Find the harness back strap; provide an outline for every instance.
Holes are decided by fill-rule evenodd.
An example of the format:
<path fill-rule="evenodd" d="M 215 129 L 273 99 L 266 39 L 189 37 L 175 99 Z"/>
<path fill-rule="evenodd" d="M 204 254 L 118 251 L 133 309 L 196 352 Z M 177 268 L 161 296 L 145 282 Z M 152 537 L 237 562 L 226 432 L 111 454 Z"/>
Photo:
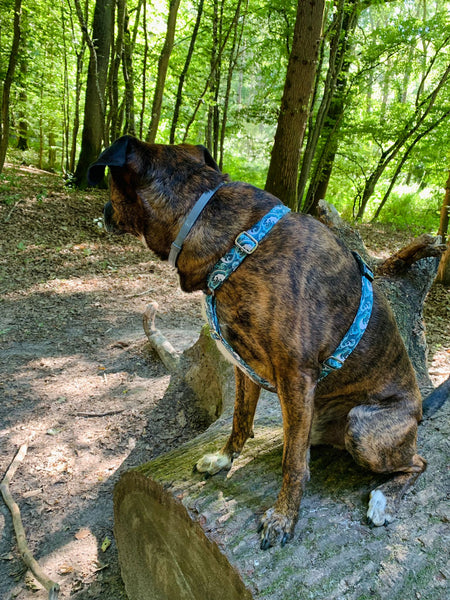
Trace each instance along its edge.
<path fill-rule="evenodd" d="M 319 378 L 319 382 L 323 379 L 330 373 L 341 368 L 348 357 L 356 347 L 360 341 L 368 325 L 372 311 L 373 305 L 373 288 L 372 283 L 374 276 L 372 272 L 356 252 L 352 252 L 359 265 L 362 277 L 362 286 L 360 304 L 356 315 L 352 324 L 333 354 L 322 363 L 322 369 Z"/>

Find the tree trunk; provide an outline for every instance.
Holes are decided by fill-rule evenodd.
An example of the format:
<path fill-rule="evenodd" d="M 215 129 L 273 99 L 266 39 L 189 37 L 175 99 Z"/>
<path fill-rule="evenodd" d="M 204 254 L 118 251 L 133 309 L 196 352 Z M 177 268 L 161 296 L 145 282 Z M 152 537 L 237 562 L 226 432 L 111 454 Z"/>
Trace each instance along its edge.
<path fill-rule="evenodd" d="M 346 2 L 342 0 L 336 12 L 331 30 L 329 61 L 322 99 L 313 126 L 309 132 L 306 147 L 303 155 L 298 186 L 298 208 L 305 212 L 314 213 L 312 196 L 320 178 L 319 174 L 328 158 L 324 154 L 324 145 L 330 146 L 330 135 L 336 136 L 335 124 L 340 121 L 345 104 L 344 95 L 347 84 L 347 75 L 350 65 L 350 61 L 347 57 L 351 38 L 357 23 L 357 17 L 359 13 L 359 0 L 350 0 Z M 319 146 L 322 146 L 321 157 L 316 161 L 315 180 L 311 182 L 303 208 L 302 202 L 313 159 Z"/>
<path fill-rule="evenodd" d="M 156 138 L 161 112 L 165 83 L 170 57 L 173 47 L 175 33 L 176 21 L 180 0 L 170 0 L 170 6 L 165 41 L 158 62 L 158 71 L 153 101 L 150 126 L 147 134 L 146 141 L 150 143 L 154 143 Z"/>
<path fill-rule="evenodd" d="M 439 284 L 440 283 L 446 287 L 450 287 L 450 239 L 447 243 L 447 247 L 446 251 L 443 255 L 440 262 L 436 280 Z"/>
<path fill-rule="evenodd" d="M 212 15 L 212 39 L 210 65 L 210 89 L 211 99 L 208 104 L 206 129 L 205 132 L 205 144 L 210 150 L 214 158 L 217 160 L 216 149 L 215 126 L 217 107 L 217 101 L 220 83 L 221 60 L 222 56 L 217 53 L 221 45 L 219 32 L 222 28 L 222 22 L 219 13 L 218 0 L 213 0 Z M 221 10 L 221 17 L 223 17 L 223 13 Z"/>
<path fill-rule="evenodd" d="M 450 209 L 450 171 L 449 171 L 445 189 L 445 194 L 440 216 L 439 234 L 445 243 L 448 233 Z M 440 262 L 436 281 L 447 287 L 450 287 L 450 237 L 447 238 L 447 247 L 446 251 L 443 255 Z"/>
<path fill-rule="evenodd" d="M 211 89 L 216 64 L 221 60 L 225 47 L 232 32 L 239 15 L 240 6 L 239 3 L 235 10 L 234 16 L 221 42 L 220 48 L 216 55 L 216 60 L 210 67 L 210 72 L 204 86 L 203 90 L 199 96 L 199 98 L 192 114 L 186 126 L 182 141 L 183 143 L 187 140 L 190 128 L 196 118 L 198 111 L 204 102 L 205 97 L 209 89 Z"/>
<path fill-rule="evenodd" d="M 51 122 L 49 123 L 50 129 L 48 136 L 48 169 L 52 171 L 55 169 L 57 153 L 56 148 L 56 140 L 55 135 L 53 129 L 52 131 L 53 123 Z"/>
<path fill-rule="evenodd" d="M 94 10 L 92 40 L 90 37 L 81 10 L 79 0 L 76 0 L 77 12 L 85 38 L 90 50 L 90 57 L 87 81 L 84 116 L 84 123 L 82 136 L 81 149 L 76 170 L 74 176 L 74 182 L 78 187 L 83 188 L 87 186 L 87 171 L 90 164 L 95 161 L 99 154 L 105 141 L 105 92 L 111 45 L 112 34 L 114 25 L 114 0 L 97 0 Z"/>
<path fill-rule="evenodd" d="M 22 14 L 21 7 L 21 0 L 15 0 L 14 8 L 13 38 L 7 70 L 3 84 L 3 88 L 0 119 L 0 173 L 2 172 L 6 156 L 9 141 L 10 119 L 10 93 L 18 58 L 18 53 L 21 37 L 21 18 Z"/>
<path fill-rule="evenodd" d="M 131 37 L 131 33 L 129 27 L 129 15 L 127 10 L 125 17 L 124 37 L 123 68 L 123 74 L 125 85 L 125 124 L 123 133 L 129 134 L 135 136 L 136 132 L 134 105 L 134 85 L 133 62 L 133 49 Z"/>
<path fill-rule="evenodd" d="M 223 167 L 224 148 L 230 96 L 234 70 L 236 66 L 240 50 L 243 31 L 245 23 L 245 13 L 242 19 L 239 18 L 242 0 L 238 0 L 237 7 L 239 11 L 238 15 L 238 19 L 235 19 L 232 45 L 230 55 L 227 75 L 226 88 L 224 96 L 222 114 L 222 120 L 220 128 L 220 136 L 218 162 L 221 171 Z M 248 0 L 247 1 L 246 5 L 248 5 Z"/>
<path fill-rule="evenodd" d="M 25 109 L 27 100 L 26 79 L 28 68 L 26 57 L 22 56 L 20 60 L 20 82 L 21 86 L 19 94 L 19 102 L 21 106 L 19 117 L 18 130 L 18 137 L 17 148 L 23 151 L 28 150 L 28 121 L 26 120 Z"/>
<path fill-rule="evenodd" d="M 80 123 L 80 101 L 82 86 L 82 79 L 84 60 L 84 56 L 86 48 L 86 41 L 85 36 L 83 36 L 78 46 L 74 41 L 76 39 L 74 22 L 71 18 L 70 20 L 72 32 L 72 40 L 74 44 L 74 52 L 76 56 L 76 67 L 75 90 L 75 103 L 73 113 L 72 136 L 70 148 L 70 155 L 68 169 L 70 173 L 74 173 L 75 167 L 77 142 Z M 83 22 L 86 22 L 87 17 L 86 10 L 83 16 Z"/>
<path fill-rule="evenodd" d="M 175 369 L 164 402 L 186 395 L 206 421 L 217 419 L 205 432 L 180 447 L 145 464 L 125 472 L 116 486 L 114 497 L 115 532 L 124 583 L 130 600 L 233 600 L 269 597 L 273 600 L 312 597 L 311 590 L 323 569 L 338 583 L 355 576 L 354 561 L 349 559 L 342 544 L 342 527 L 336 528 L 337 523 L 346 528 L 346 536 L 356 535 L 348 546 L 358 545 L 354 556 L 367 555 L 369 529 L 364 530 L 360 524 L 366 509 L 365 499 L 377 476 L 352 465 L 350 457 L 333 449 L 312 449 L 311 480 L 303 500 L 295 539 L 284 548 L 263 552 L 258 551 L 257 516 L 274 502 L 281 478 L 282 433 L 281 414 L 273 395 L 263 391 L 258 407 L 255 423 L 255 438 L 247 442 L 242 456 L 235 461 L 230 472 L 205 480 L 192 473 L 192 467 L 203 454 L 221 447 L 230 433 L 234 399 L 233 371 L 204 329 L 196 343 L 175 360 Z M 422 375 L 426 372 L 424 345 L 417 351 L 417 340 L 423 345 L 422 303 L 434 276 L 439 248 L 431 237 L 417 240 L 382 264 L 370 258 L 359 235 L 339 219 L 337 211 L 325 203 L 320 203 L 322 218 L 352 249 L 357 250 L 371 262 L 396 314 L 424 395 L 429 391 L 430 380 Z M 364 595 L 361 586 L 371 586 L 367 570 L 376 577 L 386 544 L 383 535 L 377 550 L 381 555 L 365 562 L 364 578 L 358 579 L 358 597 Z M 149 338 L 167 365 L 173 364 L 173 352 L 154 328 L 148 334 Z M 314 594 L 317 600 L 342 598 L 342 588 L 324 585 L 326 595 Z M 447 455 L 430 441 L 429 452 L 444 465 Z M 403 598 L 402 592 L 395 594 L 390 580 L 382 598 Z M 447 381 L 439 389 L 444 398 L 450 393 Z M 449 425 L 443 420 L 442 440 L 448 435 Z M 370 537 L 370 557 L 375 550 L 376 538 Z M 419 506 L 416 513 L 423 516 L 423 508 Z M 374 594 L 368 587 L 367 596 Z"/>
<path fill-rule="evenodd" d="M 324 8 L 324 0 L 315 0 L 311 2 L 306 2 L 299 0 L 291 52 L 288 64 L 285 83 L 273 148 L 266 181 L 265 189 L 279 198 L 292 209 L 297 210 L 297 185 L 298 169 L 301 147 L 308 115 L 310 98 L 313 86 L 321 34 Z"/>
<path fill-rule="evenodd" d="M 119 76 L 120 66 L 123 59 L 124 41 L 125 14 L 126 10 L 126 0 L 116 0 L 116 13 L 117 31 L 114 42 L 114 50 L 108 76 L 108 88 L 110 108 L 108 119 L 108 127 L 107 140 L 112 142 L 120 136 L 119 101 Z"/>
<path fill-rule="evenodd" d="M 147 63 L 149 48 L 148 38 L 147 23 L 147 1 L 143 0 L 143 22 L 144 44 L 144 52 L 142 62 L 142 97 L 141 108 L 139 118 L 139 138 L 142 139 L 143 137 L 144 123 L 144 117 L 146 106 L 147 92 L 146 83 Z"/>
<path fill-rule="evenodd" d="M 202 16 L 203 12 L 204 0 L 199 0 L 196 19 L 190 40 L 188 51 L 182 71 L 180 75 L 179 79 L 173 116 L 170 134 L 170 144 L 175 144 L 175 135 L 178 124 L 181 105 L 182 103 L 184 82 L 187 75 L 193 54 Z"/>

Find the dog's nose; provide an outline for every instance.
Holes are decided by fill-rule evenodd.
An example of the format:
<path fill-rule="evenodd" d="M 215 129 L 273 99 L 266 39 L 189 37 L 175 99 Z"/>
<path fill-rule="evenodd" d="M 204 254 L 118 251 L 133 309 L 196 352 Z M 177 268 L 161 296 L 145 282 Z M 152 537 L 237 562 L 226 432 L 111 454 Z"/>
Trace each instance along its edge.
<path fill-rule="evenodd" d="M 113 207 L 111 201 L 108 201 L 104 206 L 103 213 L 103 217 L 105 229 L 107 232 L 120 235 L 122 235 L 126 232 L 115 222 L 113 215 Z"/>

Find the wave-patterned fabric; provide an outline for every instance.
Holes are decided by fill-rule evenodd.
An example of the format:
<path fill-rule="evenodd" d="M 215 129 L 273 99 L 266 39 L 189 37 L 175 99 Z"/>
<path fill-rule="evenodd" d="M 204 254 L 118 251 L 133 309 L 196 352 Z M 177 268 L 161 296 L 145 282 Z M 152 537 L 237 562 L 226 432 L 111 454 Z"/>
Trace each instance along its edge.
<path fill-rule="evenodd" d="M 342 367 L 345 361 L 357 346 L 363 335 L 368 325 L 371 315 L 373 307 L 373 288 L 372 284 L 373 278 L 373 274 L 358 254 L 354 251 L 353 254 L 358 262 L 362 275 L 362 286 L 360 304 L 356 315 L 352 324 L 337 348 L 331 356 L 322 363 L 322 369 L 319 378 L 319 382 L 323 379 L 330 373 Z"/>
<path fill-rule="evenodd" d="M 217 290 L 228 277 L 237 269 L 247 256 L 255 251 L 259 243 L 282 217 L 291 210 L 285 205 L 276 205 L 255 225 L 247 231 L 243 232 L 236 237 L 235 244 L 215 265 L 209 275 L 207 281 L 208 288 L 212 291 Z"/>

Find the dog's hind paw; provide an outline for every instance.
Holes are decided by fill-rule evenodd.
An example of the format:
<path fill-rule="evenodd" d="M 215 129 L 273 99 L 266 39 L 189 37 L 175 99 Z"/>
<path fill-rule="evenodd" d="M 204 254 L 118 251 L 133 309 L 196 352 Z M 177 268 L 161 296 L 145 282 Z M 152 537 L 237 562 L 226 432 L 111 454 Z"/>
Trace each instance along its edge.
<path fill-rule="evenodd" d="M 279 542 L 282 547 L 292 538 L 295 525 L 294 521 L 288 517 L 278 512 L 273 508 L 266 511 L 259 524 L 258 531 L 261 535 L 261 542 L 260 547 L 262 550 L 266 550 Z"/>
<path fill-rule="evenodd" d="M 380 489 L 375 489 L 370 494 L 369 506 L 367 516 L 369 523 L 374 526 L 381 526 L 386 525 L 393 521 L 394 517 L 388 510 L 388 501 L 384 493 Z"/>
<path fill-rule="evenodd" d="M 228 470 L 231 468 L 232 460 L 228 455 L 219 452 L 214 454 L 206 454 L 198 461 L 194 467 L 195 472 L 205 473 L 206 476 L 211 476 L 217 473 L 222 470 Z"/>

